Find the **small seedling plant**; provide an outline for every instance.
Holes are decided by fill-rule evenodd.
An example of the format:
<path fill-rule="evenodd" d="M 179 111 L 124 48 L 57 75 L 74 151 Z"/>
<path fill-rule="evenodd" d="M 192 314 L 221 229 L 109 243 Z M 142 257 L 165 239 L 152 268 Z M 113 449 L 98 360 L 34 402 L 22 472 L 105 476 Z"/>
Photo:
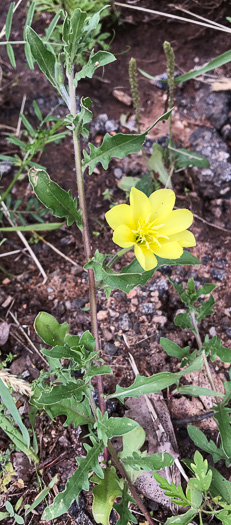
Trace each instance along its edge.
<path fill-rule="evenodd" d="M 66 103 L 68 112 L 64 124 L 73 134 L 78 200 L 51 179 L 46 170 L 32 167 L 29 172 L 29 179 L 36 196 L 53 215 L 66 221 L 68 226 L 75 224 L 81 230 L 86 261 L 85 269 L 88 273 L 90 303 L 91 329 L 80 336 L 70 333 L 68 322 L 60 323 L 49 313 L 40 311 L 35 320 L 35 330 L 46 346 L 40 349 L 49 367 L 30 387 L 30 403 L 33 408 L 30 416 L 31 434 L 25 426 L 6 385 L 11 381 L 7 372 L 0 377 L 0 389 L 2 400 L 7 412 L 3 410 L 1 416 L 2 427 L 18 449 L 25 452 L 36 466 L 38 462 L 38 448 L 35 430 L 35 416 L 43 409 L 53 420 L 60 415 L 66 416 L 64 426 L 88 426 L 88 443 L 84 445 L 85 455 L 76 458 L 77 469 L 67 482 L 65 487 L 44 510 L 42 520 L 49 521 L 58 518 L 67 512 L 73 500 L 78 500 L 80 492 L 92 490 L 93 496 L 92 513 L 97 524 L 108 525 L 112 509 L 116 511 L 117 525 L 126 525 L 138 522 L 130 504 L 136 504 L 149 525 L 154 523 L 134 485 L 135 471 L 153 471 L 160 486 L 181 509 L 179 515 L 170 517 L 166 523 L 190 524 L 197 517 L 201 525 L 204 518 L 215 516 L 225 525 L 231 522 L 231 484 L 196 451 L 194 460 L 184 460 L 191 473 L 185 489 L 162 477 L 156 472 L 173 465 L 174 459 L 168 452 L 147 456 L 136 444 L 137 432 L 143 431 L 136 421 L 126 417 L 109 417 L 107 402 L 114 397 L 123 404 L 128 397 L 137 398 L 175 386 L 172 395 L 215 396 L 214 416 L 217 420 L 221 442 L 219 447 L 195 427 L 191 426 L 189 432 L 197 447 L 212 454 L 214 462 L 223 459 L 228 466 L 231 459 L 229 405 L 231 390 L 229 381 L 225 382 L 226 395 L 216 391 L 208 360 L 218 357 L 225 362 L 231 362 L 231 351 L 224 348 L 217 337 L 201 339 L 199 332 L 199 323 L 213 312 L 214 299 L 211 293 L 215 286 L 207 283 L 197 290 L 193 279 L 189 280 L 186 290 L 179 284 L 172 282 L 185 306 L 185 313 L 176 315 L 175 325 L 192 330 L 198 345 L 196 349 L 182 348 L 165 338 L 161 339 L 162 349 L 181 360 L 178 373 L 162 372 L 148 377 L 137 375 L 131 386 L 123 387 L 117 385 L 114 393 L 104 393 L 102 377 L 113 374 L 112 368 L 105 363 L 100 348 L 97 321 L 96 287 L 104 288 L 107 298 L 115 288 L 128 293 L 137 285 L 144 285 L 162 265 L 200 264 L 197 258 L 184 249 L 195 245 L 195 239 L 190 229 L 193 218 L 190 210 L 180 209 L 174 210 L 175 196 L 171 189 L 160 189 L 148 196 L 137 188 L 131 188 L 130 204 L 121 204 L 110 209 L 105 219 L 113 231 L 113 242 L 121 248 L 116 254 L 92 253 L 88 228 L 88 218 L 85 199 L 84 174 L 88 169 L 90 176 L 98 163 L 106 170 L 112 157 L 121 158 L 139 151 L 150 129 L 158 122 L 169 118 L 171 111 L 163 115 L 146 131 L 133 135 L 120 134 L 114 135 L 106 134 L 99 148 L 89 142 L 81 154 L 81 136 L 88 140 L 89 132 L 88 125 L 93 118 L 90 98 L 81 98 L 79 113 L 76 107 L 76 87 L 83 78 L 92 78 L 97 69 L 115 61 L 115 57 L 107 51 L 91 51 L 87 62 L 76 68 L 89 40 L 89 35 L 99 26 L 100 12 L 91 16 L 77 7 L 70 17 L 62 11 L 58 14 L 62 21 L 62 49 L 57 55 L 54 45 L 43 40 L 31 27 L 32 18 L 31 13 L 24 32 L 26 53 L 30 67 L 35 62 Z M 195 385 L 180 385 L 181 378 L 200 369 L 204 365 L 211 388 L 202 388 Z M 135 258 L 118 272 L 112 268 L 126 252 L 134 249 Z M 49 486 L 41 492 L 26 513 L 31 512 L 45 497 L 56 480 L 52 480 Z M 12 58 L 12 45 L 9 40 L 13 10 L 10 6 L 6 27 L 8 51 Z M 123 450 L 118 454 L 112 443 L 114 437 L 121 437 Z M 16 509 L 6 504 L 6 512 L 17 521 Z M 58 19 L 57 15 L 51 22 L 47 32 L 51 36 Z M 68 360 L 69 366 L 63 367 L 63 359 Z M 21 381 L 21 392 L 26 386 Z M 97 397 L 92 385 L 96 385 Z"/>

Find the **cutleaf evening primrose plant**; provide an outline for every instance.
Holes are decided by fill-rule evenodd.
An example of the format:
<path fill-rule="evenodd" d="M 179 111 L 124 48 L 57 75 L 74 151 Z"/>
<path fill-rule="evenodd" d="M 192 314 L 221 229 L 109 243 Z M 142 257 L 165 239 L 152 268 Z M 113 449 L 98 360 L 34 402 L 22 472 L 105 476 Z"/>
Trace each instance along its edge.
<path fill-rule="evenodd" d="M 89 133 L 88 125 L 93 117 L 90 98 L 82 98 L 79 113 L 76 107 L 76 87 L 82 78 L 91 78 L 97 69 L 114 61 L 116 57 L 105 51 L 91 52 L 87 63 L 76 69 L 76 64 L 82 64 L 81 55 L 86 52 L 90 34 L 99 25 L 100 13 L 91 16 L 77 8 L 70 17 L 61 10 L 46 30 L 46 39 L 41 38 L 31 27 L 33 11 L 33 4 L 25 31 L 27 60 L 30 66 L 35 62 L 65 102 L 67 107 L 66 126 L 73 134 L 78 199 L 51 180 L 46 171 L 33 167 L 29 173 L 29 180 L 37 197 L 52 214 L 65 220 L 69 226 L 75 224 L 81 230 L 86 260 L 85 269 L 88 273 L 91 321 L 91 332 L 87 331 L 80 337 L 70 333 L 68 322 L 61 324 L 48 312 L 40 312 L 35 319 L 35 330 L 47 347 L 40 349 L 49 366 L 32 385 L 30 402 L 33 407 L 33 417 L 43 409 L 53 419 L 59 415 L 66 416 L 64 425 L 87 426 L 89 440 L 82 457 L 76 457 L 77 469 L 67 482 L 65 487 L 44 510 L 42 520 L 49 521 L 65 514 L 74 500 L 78 500 L 80 492 L 89 490 L 94 483 L 92 513 L 97 524 L 108 525 L 112 508 L 116 511 L 117 525 L 127 525 L 138 522 L 130 504 L 136 504 L 142 517 L 150 525 L 154 522 L 130 477 L 133 471 L 152 470 L 160 486 L 181 510 L 179 516 L 172 516 L 165 522 L 188 524 L 197 519 L 203 525 L 202 516 L 214 516 L 225 525 L 231 524 L 231 483 L 205 461 L 198 451 L 187 466 L 192 473 L 184 489 L 156 473 L 164 468 L 172 466 L 175 460 L 168 452 L 148 456 L 140 450 L 145 438 L 137 448 L 137 435 L 144 432 L 135 420 L 125 417 L 110 417 L 106 409 L 106 401 L 114 397 L 123 403 L 127 397 L 137 398 L 175 386 L 171 395 L 215 396 L 214 417 L 217 421 L 221 440 L 219 446 L 213 444 L 195 427 L 190 427 L 190 436 L 201 450 L 212 452 L 215 461 L 220 459 L 229 465 L 231 458 L 231 431 L 228 404 L 231 396 L 230 381 L 225 382 L 226 395 L 216 391 L 208 362 L 209 356 L 213 362 L 217 356 L 225 362 L 231 362 L 230 350 L 224 348 L 217 338 L 201 340 L 198 324 L 208 315 L 213 314 L 214 298 L 210 295 L 208 301 L 203 297 L 211 293 L 215 286 L 208 283 L 198 289 L 191 278 L 185 291 L 180 284 L 172 282 L 184 303 L 186 312 L 175 317 L 175 325 L 190 329 L 195 336 L 198 348 L 182 348 L 165 338 L 160 339 L 163 350 L 181 360 L 178 373 L 162 372 L 149 377 L 137 375 L 135 381 L 128 387 L 117 385 L 114 393 L 104 394 L 102 376 L 114 374 L 111 367 L 105 364 L 100 350 L 97 320 L 96 286 L 104 288 L 108 296 L 115 287 L 128 293 L 137 285 L 144 285 L 162 265 L 199 264 L 198 259 L 182 248 L 195 246 L 195 237 L 188 229 L 192 224 L 192 213 L 185 209 L 174 210 L 175 196 L 173 190 L 161 189 L 151 194 L 149 198 L 135 187 L 131 189 L 130 204 L 117 205 L 106 213 L 106 220 L 114 231 L 113 240 L 122 250 L 115 254 L 102 254 L 98 251 L 92 256 L 85 199 L 84 173 L 88 168 L 90 175 L 99 162 L 105 170 L 113 157 L 121 158 L 139 151 L 149 130 L 135 135 L 118 134 L 113 136 L 106 134 L 100 147 L 90 144 L 81 155 L 80 141 L 82 136 L 87 140 Z M 212 389 L 180 384 L 181 378 L 200 369 L 204 365 Z M 56 54 L 55 46 L 48 41 L 59 18 L 62 20 L 62 51 Z M 0 394 L 7 408 L 29 438 L 15 410 L 12 395 L 10 400 L 0 383 Z M 133 261 L 118 272 L 113 270 L 114 263 L 133 247 L 135 256 Z M 6 25 L 6 38 L 12 59 L 12 46 L 9 41 L 13 10 L 11 6 Z M 115 437 L 122 438 L 123 452 L 118 455 L 111 441 Z M 99 406 L 96 405 L 92 382 L 97 385 Z M 68 360 L 69 366 L 63 368 L 62 359 Z M 156 121 L 167 120 L 169 112 Z M 31 448 L 31 453 L 36 455 L 40 452 Z M 6 414 L 6 429 L 9 418 Z"/>

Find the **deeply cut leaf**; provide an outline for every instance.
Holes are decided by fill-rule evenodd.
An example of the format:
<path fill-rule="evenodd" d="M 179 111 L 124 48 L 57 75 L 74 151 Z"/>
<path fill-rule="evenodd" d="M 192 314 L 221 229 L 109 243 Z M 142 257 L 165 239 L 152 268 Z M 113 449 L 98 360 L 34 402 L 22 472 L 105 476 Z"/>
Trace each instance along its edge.
<path fill-rule="evenodd" d="M 98 162 L 100 162 L 105 170 L 107 169 L 110 161 L 113 157 L 119 158 L 121 159 L 132 153 L 137 153 L 140 149 L 144 141 L 146 136 L 151 129 L 160 121 L 168 119 L 171 111 L 169 111 L 161 116 L 149 129 L 144 132 L 140 134 L 128 135 L 121 133 L 112 136 L 107 133 L 104 138 L 103 142 L 101 146 L 97 148 L 91 143 L 89 145 L 90 151 L 90 155 L 84 150 L 83 170 L 89 167 L 89 174 L 91 174 L 95 168 Z"/>
<path fill-rule="evenodd" d="M 78 500 L 81 490 L 89 490 L 89 472 L 93 471 L 98 477 L 103 478 L 103 472 L 99 464 L 99 454 L 101 454 L 103 450 L 103 446 L 102 442 L 99 443 L 95 442 L 92 447 L 86 444 L 87 456 L 84 458 L 77 458 L 78 464 L 78 468 L 73 475 L 68 480 L 64 491 L 58 494 L 50 506 L 46 508 L 42 516 L 42 520 L 52 520 L 64 514 L 69 508 L 74 499 Z"/>

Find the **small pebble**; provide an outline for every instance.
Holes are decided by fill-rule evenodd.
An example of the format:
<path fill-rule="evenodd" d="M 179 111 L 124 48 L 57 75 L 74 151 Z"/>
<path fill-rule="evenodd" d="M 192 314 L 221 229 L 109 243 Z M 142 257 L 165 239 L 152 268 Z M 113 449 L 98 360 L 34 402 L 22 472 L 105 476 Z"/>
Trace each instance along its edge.
<path fill-rule="evenodd" d="M 116 179 L 121 179 L 123 174 L 123 172 L 121 168 L 115 168 L 114 170 L 114 174 Z"/>
<path fill-rule="evenodd" d="M 101 310 L 97 313 L 97 317 L 98 321 L 102 321 L 107 319 L 108 315 L 108 311 L 106 310 Z"/>
<path fill-rule="evenodd" d="M 128 314 L 126 312 L 122 317 L 119 322 L 119 327 L 118 325 L 119 330 L 125 331 L 129 331 L 129 330 L 131 327 L 131 322 Z"/>
<path fill-rule="evenodd" d="M 211 337 L 215 337 L 217 335 L 215 327 L 214 326 L 209 329 L 209 333 Z"/>
<path fill-rule="evenodd" d="M 213 268 L 215 269 L 211 269 L 211 274 L 212 278 L 213 278 L 221 282 L 223 281 L 225 277 L 225 272 L 226 274 L 225 270 L 217 269 Z"/>
<path fill-rule="evenodd" d="M 154 312 L 154 305 L 151 303 L 145 303 L 141 305 L 141 309 L 142 313 L 148 315 L 146 314 L 150 314 Z"/>
<path fill-rule="evenodd" d="M 104 350 L 108 355 L 112 356 L 116 354 L 118 349 L 117 348 L 113 343 L 106 343 L 104 346 Z"/>

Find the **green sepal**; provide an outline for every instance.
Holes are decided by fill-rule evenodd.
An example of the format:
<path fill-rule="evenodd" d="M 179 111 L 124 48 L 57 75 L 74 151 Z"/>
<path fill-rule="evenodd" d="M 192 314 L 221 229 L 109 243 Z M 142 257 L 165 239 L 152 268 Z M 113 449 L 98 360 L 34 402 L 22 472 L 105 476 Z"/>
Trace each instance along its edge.
<path fill-rule="evenodd" d="M 76 198 L 73 198 L 70 190 L 67 192 L 60 187 L 57 183 L 53 182 L 45 171 L 31 168 L 29 172 L 29 180 L 37 197 L 45 207 L 47 207 L 52 214 L 57 217 L 65 217 L 67 221 L 67 225 L 70 226 L 75 222 L 80 229 L 83 229 L 82 220 L 82 211 L 77 209 L 77 202 Z"/>

